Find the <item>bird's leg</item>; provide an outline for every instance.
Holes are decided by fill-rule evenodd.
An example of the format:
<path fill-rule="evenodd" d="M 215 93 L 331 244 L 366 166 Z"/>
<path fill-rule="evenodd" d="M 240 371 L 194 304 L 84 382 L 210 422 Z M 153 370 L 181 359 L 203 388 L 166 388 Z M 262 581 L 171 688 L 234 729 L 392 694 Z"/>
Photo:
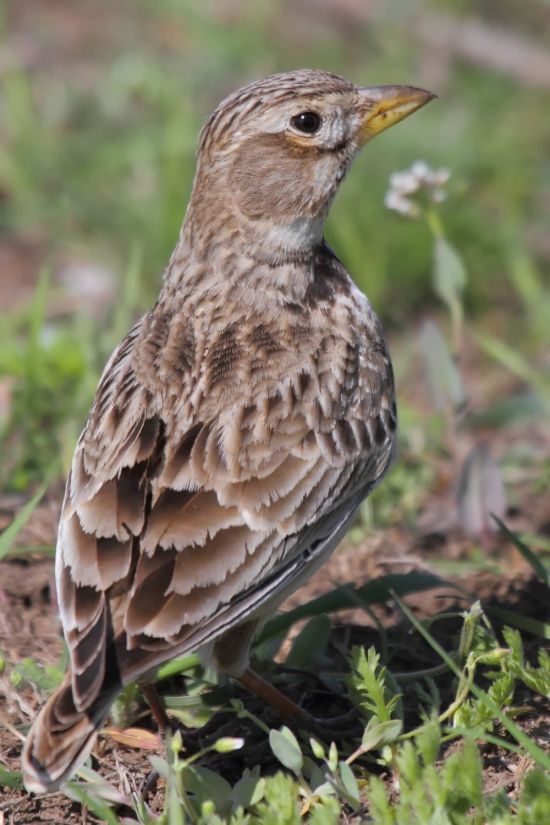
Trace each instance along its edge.
<path fill-rule="evenodd" d="M 183 746 L 187 754 L 191 754 L 199 750 L 200 744 L 197 734 L 203 731 L 196 732 L 191 730 L 181 722 L 170 718 L 167 713 L 164 702 L 153 683 L 140 684 L 141 691 L 149 707 L 158 727 L 159 734 L 164 738 L 168 732 L 172 733 L 177 730 L 181 733 Z M 146 800 L 147 796 L 155 792 L 159 776 L 157 771 L 151 770 L 147 775 L 141 786 L 140 794 L 141 800 Z"/>
<path fill-rule="evenodd" d="M 249 668 L 236 680 L 250 691 L 276 710 L 285 721 L 294 726 L 298 725 L 324 739 L 341 738 L 346 735 L 356 735 L 360 728 L 357 711 L 353 709 L 348 713 L 340 716 L 326 719 L 317 718 L 300 707 L 270 683 L 250 668 Z"/>
<path fill-rule="evenodd" d="M 324 740 L 341 739 L 345 736 L 356 736 L 362 727 L 358 717 L 358 712 L 354 709 L 343 715 L 325 719 L 314 716 L 302 708 L 251 668 L 247 668 L 241 676 L 233 678 L 249 691 L 257 696 L 276 711 L 284 721 L 294 727 L 300 727 Z M 185 751 L 191 754 L 197 751 L 214 731 L 219 730 L 219 719 L 217 713 L 202 727 L 196 730 L 190 729 L 181 722 L 171 719 L 167 714 L 163 701 L 153 684 L 141 685 L 143 694 L 151 709 L 152 714 L 156 721 L 162 736 L 168 731 L 180 730 Z"/>
<path fill-rule="evenodd" d="M 167 732 L 179 731 L 182 736 L 182 741 L 186 752 L 193 753 L 201 747 L 204 739 L 219 727 L 219 719 L 214 716 L 200 728 L 190 728 L 181 721 L 170 718 L 166 711 L 164 702 L 153 683 L 140 685 L 141 690 L 150 708 L 159 730 L 160 736 L 165 736 Z"/>
<path fill-rule="evenodd" d="M 159 733 L 163 738 L 171 727 L 171 721 L 167 715 L 164 703 L 162 699 L 159 695 L 153 683 L 140 684 L 140 688 L 143 695 L 150 708 L 152 714 L 156 722 Z M 157 771 L 151 770 L 147 775 L 141 786 L 140 793 L 140 798 L 145 801 L 149 794 L 154 794 L 156 790 L 159 775 Z"/>
<path fill-rule="evenodd" d="M 252 693 L 256 695 L 260 698 L 268 705 L 274 708 L 285 721 L 292 723 L 302 723 L 307 724 L 309 714 L 302 709 L 293 701 L 286 696 L 269 682 L 249 667 L 240 677 L 236 677 L 236 680 Z"/>
<path fill-rule="evenodd" d="M 159 695 L 153 683 L 140 685 L 141 692 L 149 705 L 153 716 L 157 724 L 160 734 L 163 736 L 174 727 L 173 723 L 168 716 L 166 710 L 165 705 L 162 699 Z"/>

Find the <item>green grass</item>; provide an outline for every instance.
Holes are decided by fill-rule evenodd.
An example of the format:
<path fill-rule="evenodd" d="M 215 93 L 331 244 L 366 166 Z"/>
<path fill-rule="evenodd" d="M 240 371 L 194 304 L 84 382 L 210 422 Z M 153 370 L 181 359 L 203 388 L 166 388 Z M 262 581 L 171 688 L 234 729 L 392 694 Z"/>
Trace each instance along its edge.
<path fill-rule="evenodd" d="M 280 12 L 279 3 L 244 3 L 236 26 L 213 23 L 195 4 L 163 1 L 154 5 L 140 4 L 132 11 L 134 25 L 149 25 L 153 32 L 150 41 L 144 36 L 137 42 L 122 33 L 97 56 L 91 82 L 83 84 L 54 69 L 44 72 L 16 69 L 3 74 L 0 116 L 6 137 L 0 148 L 0 179 L 7 194 L 0 216 L 0 226 L 13 231 L 39 230 L 47 239 L 50 252 L 77 251 L 109 262 L 120 274 L 136 237 L 143 246 L 146 292 L 143 305 L 155 294 L 160 275 L 176 238 L 191 182 L 198 128 L 212 106 L 228 91 L 255 76 L 299 65 L 320 65 L 345 73 L 359 83 L 416 82 L 421 77 L 421 50 L 404 31 L 384 22 L 356 34 L 356 48 L 345 48 L 346 40 L 320 31 L 298 47 L 274 25 Z M 345 184 L 329 220 L 328 237 L 381 310 L 397 316 L 426 300 L 426 271 L 430 265 L 429 240 L 411 226 L 399 225 L 379 207 L 389 174 L 429 151 L 429 163 L 451 167 L 458 191 L 448 215 L 450 237 L 463 241 L 469 271 L 477 274 L 470 284 L 469 300 L 478 306 L 506 296 L 503 279 L 510 277 L 509 251 L 520 251 L 536 261 L 538 251 L 525 245 L 527 231 L 541 227 L 541 204 L 548 179 L 544 93 L 527 92 L 508 79 L 463 65 L 452 72 L 436 103 L 368 148 Z M 155 26 L 173 27 L 173 46 L 163 50 L 154 35 Z M 408 297 L 405 307 L 399 299 L 406 284 Z"/>

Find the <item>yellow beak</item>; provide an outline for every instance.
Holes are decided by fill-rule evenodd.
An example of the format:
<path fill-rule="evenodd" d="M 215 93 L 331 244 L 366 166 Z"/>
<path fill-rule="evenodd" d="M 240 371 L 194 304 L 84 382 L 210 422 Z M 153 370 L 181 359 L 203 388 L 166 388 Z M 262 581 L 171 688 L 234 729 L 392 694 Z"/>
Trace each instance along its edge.
<path fill-rule="evenodd" d="M 418 88 L 410 86 L 388 86 L 364 87 L 359 89 L 360 95 L 358 106 L 361 113 L 361 124 L 359 134 L 359 143 L 362 145 L 381 132 L 389 128 L 417 110 L 436 97 L 434 93 Z"/>

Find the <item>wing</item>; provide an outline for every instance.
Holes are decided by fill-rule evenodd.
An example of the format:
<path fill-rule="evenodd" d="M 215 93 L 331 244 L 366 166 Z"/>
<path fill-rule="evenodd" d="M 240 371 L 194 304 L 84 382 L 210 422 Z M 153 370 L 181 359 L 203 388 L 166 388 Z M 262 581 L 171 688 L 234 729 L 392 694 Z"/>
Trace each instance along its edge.
<path fill-rule="evenodd" d="M 383 473 L 391 457 L 395 415 L 392 398 L 387 396 L 389 362 L 385 355 L 371 369 L 368 391 L 363 387 L 354 406 L 343 390 L 360 387 L 357 347 L 347 345 L 329 361 L 288 371 L 283 381 L 267 383 L 218 406 L 219 413 L 212 415 L 211 404 L 191 406 L 145 387 L 136 369 L 135 348 L 142 339 L 139 323 L 116 351 L 105 370 L 90 417 L 74 455 L 60 525 L 56 565 L 61 617 L 71 657 L 73 697 L 78 711 L 90 706 L 105 682 L 107 644 L 116 636 L 117 668 L 122 683 L 135 679 L 161 660 L 194 648 L 244 621 L 264 603 L 298 582 L 311 558 L 341 533 L 358 503 Z"/>

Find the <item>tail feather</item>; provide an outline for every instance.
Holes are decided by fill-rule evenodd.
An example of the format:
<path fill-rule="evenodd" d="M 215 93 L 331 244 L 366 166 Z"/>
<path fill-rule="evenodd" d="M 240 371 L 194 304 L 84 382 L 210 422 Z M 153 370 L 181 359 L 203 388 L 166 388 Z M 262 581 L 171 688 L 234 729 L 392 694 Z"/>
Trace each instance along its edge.
<path fill-rule="evenodd" d="M 150 652 L 141 647 L 131 647 L 124 631 L 112 639 L 102 658 L 107 667 L 100 663 L 101 683 L 89 705 L 83 707 L 79 684 L 69 670 L 63 682 L 49 698 L 34 721 L 28 734 L 21 758 L 24 783 L 28 791 L 39 793 L 55 790 L 75 772 L 93 748 L 98 731 L 107 715 L 112 704 L 124 684 L 137 681 L 167 658 L 164 649 Z"/>
<path fill-rule="evenodd" d="M 83 763 L 95 743 L 97 732 L 109 710 L 117 691 L 100 694 L 90 708 L 80 711 L 74 705 L 70 675 L 65 680 L 50 697 L 33 723 L 26 740 L 21 759 L 25 787 L 31 792 L 42 793 L 55 790 L 64 781 Z"/>

